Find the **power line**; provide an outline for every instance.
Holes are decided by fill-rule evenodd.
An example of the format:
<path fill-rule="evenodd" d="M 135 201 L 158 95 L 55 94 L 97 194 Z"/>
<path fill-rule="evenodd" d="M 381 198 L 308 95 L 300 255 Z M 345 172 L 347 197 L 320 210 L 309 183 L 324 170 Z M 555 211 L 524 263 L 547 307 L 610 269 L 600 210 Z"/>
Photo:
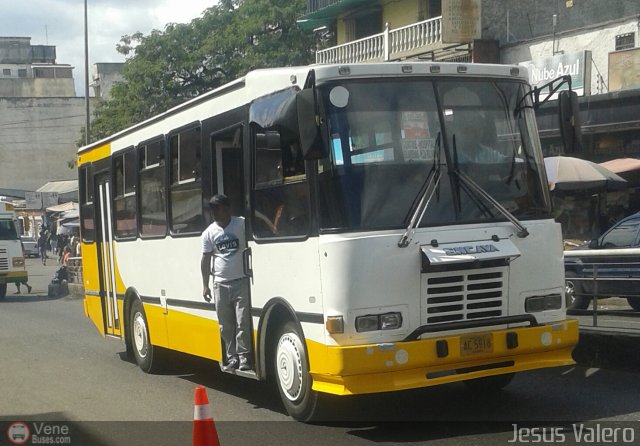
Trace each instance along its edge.
<path fill-rule="evenodd" d="M 83 115 L 70 115 L 68 116 L 62 116 L 47 118 L 20 121 L 5 123 L 0 124 L 0 127 L 15 125 L 23 124 L 27 123 L 36 122 L 51 121 L 64 119 L 77 118 L 81 118 L 85 116 Z"/>

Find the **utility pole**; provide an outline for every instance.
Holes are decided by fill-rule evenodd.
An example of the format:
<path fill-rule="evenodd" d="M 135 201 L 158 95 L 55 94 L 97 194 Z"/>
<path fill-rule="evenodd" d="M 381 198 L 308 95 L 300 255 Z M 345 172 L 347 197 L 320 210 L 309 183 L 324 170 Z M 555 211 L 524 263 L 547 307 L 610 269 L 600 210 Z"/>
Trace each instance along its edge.
<path fill-rule="evenodd" d="M 88 13 L 87 0 L 84 0 L 84 53 L 85 60 L 84 62 L 85 74 L 84 78 L 85 84 L 85 145 L 89 145 L 90 119 L 89 88 L 89 71 L 88 48 Z"/>

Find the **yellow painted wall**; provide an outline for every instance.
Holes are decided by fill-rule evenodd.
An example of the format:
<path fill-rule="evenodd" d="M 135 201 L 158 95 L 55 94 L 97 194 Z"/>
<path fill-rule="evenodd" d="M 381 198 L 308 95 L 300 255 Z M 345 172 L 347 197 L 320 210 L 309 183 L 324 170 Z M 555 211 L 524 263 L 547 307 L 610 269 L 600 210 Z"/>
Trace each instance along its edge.
<path fill-rule="evenodd" d="M 346 31 L 346 27 L 345 22 L 343 17 L 338 17 L 336 25 L 336 32 L 337 44 L 340 45 L 346 43 L 347 43 Z"/>
<path fill-rule="evenodd" d="M 421 0 L 394 0 L 390 1 L 385 1 L 381 3 L 382 7 L 383 23 L 390 23 L 390 28 L 394 29 L 418 22 L 419 16 L 419 4 Z M 350 13 L 348 12 L 338 16 L 336 23 L 336 32 L 337 44 L 340 45 L 348 42 L 347 37 L 347 32 L 346 19 L 348 20 Z M 377 1 L 373 4 L 377 5 Z"/>
<path fill-rule="evenodd" d="M 383 23 L 390 23 L 390 29 L 394 29 L 409 25 L 418 22 L 419 16 L 419 0 L 403 0 L 399 1 L 383 2 Z"/>

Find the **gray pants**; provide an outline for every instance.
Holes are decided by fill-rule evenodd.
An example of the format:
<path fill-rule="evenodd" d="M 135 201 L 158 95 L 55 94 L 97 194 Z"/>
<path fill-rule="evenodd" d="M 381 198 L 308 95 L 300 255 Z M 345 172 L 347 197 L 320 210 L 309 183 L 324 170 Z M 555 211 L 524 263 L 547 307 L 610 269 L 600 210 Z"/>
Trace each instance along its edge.
<path fill-rule="evenodd" d="M 250 327 L 249 284 L 248 278 L 245 278 L 228 282 L 214 282 L 213 286 L 216 309 L 222 339 L 224 344 L 227 361 L 234 357 L 241 356 L 245 356 L 250 359 L 251 338 Z"/>

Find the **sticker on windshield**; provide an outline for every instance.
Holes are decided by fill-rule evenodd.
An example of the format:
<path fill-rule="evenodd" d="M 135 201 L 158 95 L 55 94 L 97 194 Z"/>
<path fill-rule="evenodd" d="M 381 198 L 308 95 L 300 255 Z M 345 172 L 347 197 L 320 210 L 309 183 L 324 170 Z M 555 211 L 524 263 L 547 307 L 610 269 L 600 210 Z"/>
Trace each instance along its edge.
<path fill-rule="evenodd" d="M 346 88 L 341 86 L 338 86 L 331 89 L 329 97 L 330 101 L 335 107 L 342 108 L 346 107 L 348 105 L 349 97 L 349 92 Z"/>

